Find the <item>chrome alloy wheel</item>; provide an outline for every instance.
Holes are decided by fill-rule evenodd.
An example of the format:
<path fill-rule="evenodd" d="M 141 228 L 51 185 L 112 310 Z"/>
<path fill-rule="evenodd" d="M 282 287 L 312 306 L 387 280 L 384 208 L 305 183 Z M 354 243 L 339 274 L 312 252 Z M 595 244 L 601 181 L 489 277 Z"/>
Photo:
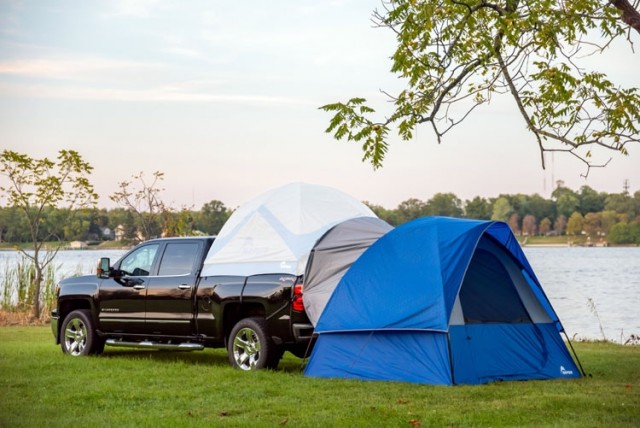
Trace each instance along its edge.
<path fill-rule="evenodd" d="M 65 347 L 70 355 L 77 356 L 82 355 L 87 342 L 87 326 L 80 318 L 73 318 L 67 325 L 64 334 Z"/>
<path fill-rule="evenodd" d="M 235 336 L 233 344 L 233 357 L 238 367 L 243 370 L 252 370 L 256 368 L 256 365 L 260 357 L 261 345 L 258 335 L 253 329 L 245 327 L 239 330 Z"/>

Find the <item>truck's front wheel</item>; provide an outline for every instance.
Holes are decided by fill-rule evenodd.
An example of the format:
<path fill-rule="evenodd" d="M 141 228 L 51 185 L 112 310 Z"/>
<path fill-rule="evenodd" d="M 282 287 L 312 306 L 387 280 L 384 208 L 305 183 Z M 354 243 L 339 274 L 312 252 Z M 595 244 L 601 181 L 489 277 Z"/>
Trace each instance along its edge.
<path fill-rule="evenodd" d="M 90 311 L 82 309 L 73 311 L 67 315 L 62 325 L 61 334 L 61 348 L 64 353 L 74 356 L 83 356 L 98 353 L 102 350 L 100 340 L 94 329 Z"/>
<path fill-rule="evenodd" d="M 240 320 L 233 328 L 229 337 L 227 348 L 229 361 L 232 366 L 244 370 L 256 370 L 266 368 L 275 368 L 279 361 L 280 352 L 267 333 L 266 321 L 262 318 L 258 317 L 253 317 Z"/>

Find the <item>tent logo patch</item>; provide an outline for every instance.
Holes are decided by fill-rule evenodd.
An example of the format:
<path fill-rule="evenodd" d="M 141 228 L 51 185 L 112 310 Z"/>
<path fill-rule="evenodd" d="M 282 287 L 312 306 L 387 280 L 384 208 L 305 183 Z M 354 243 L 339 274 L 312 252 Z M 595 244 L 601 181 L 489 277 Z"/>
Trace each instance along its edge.
<path fill-rule="evenodd" d="M 567 375 L 573 375 L 573 371 L 571 370 L 567 370 L 563 367 L 565 366 L 560 366 L 560 370 L 561 374 L 566 376 Z"/>

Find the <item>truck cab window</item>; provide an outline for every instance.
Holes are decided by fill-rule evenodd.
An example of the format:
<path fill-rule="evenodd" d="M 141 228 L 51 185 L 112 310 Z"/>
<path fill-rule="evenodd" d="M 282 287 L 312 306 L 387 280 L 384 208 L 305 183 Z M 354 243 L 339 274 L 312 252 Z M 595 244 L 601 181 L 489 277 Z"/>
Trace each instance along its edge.
<path fill-rule="evenodd" d="M 200 244 L 196 242 L 188 243 L 171 243 L 167 244 L 161 262 L 158 275 L 164 275 L 168 276 L 173 275 L 187 275 L 191 273 L 198 255 Z"/>
<path fill-rule="evenodd" d="M 140 248 L 127 256 L 122 262 L 119 269 L 126 275 L 133 276 L 148 276 L 150 271 L 157 251 L 159 247 L 158 243 L 153 245 L 147 245 Z"/>

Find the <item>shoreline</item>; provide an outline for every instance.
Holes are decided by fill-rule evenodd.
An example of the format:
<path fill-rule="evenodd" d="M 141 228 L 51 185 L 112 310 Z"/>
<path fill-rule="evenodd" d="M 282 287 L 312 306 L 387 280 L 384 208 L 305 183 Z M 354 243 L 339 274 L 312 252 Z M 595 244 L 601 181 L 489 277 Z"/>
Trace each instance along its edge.
<path fill-rule="evenodd" d="M 565 248 L 574 247 L 573 245 L 567 244 L 551 244 L 553 243 L 545 244 L 522 244 L 523 243 L 520 244 L 522 248 L 534 247 L 545 248 Z"/>

